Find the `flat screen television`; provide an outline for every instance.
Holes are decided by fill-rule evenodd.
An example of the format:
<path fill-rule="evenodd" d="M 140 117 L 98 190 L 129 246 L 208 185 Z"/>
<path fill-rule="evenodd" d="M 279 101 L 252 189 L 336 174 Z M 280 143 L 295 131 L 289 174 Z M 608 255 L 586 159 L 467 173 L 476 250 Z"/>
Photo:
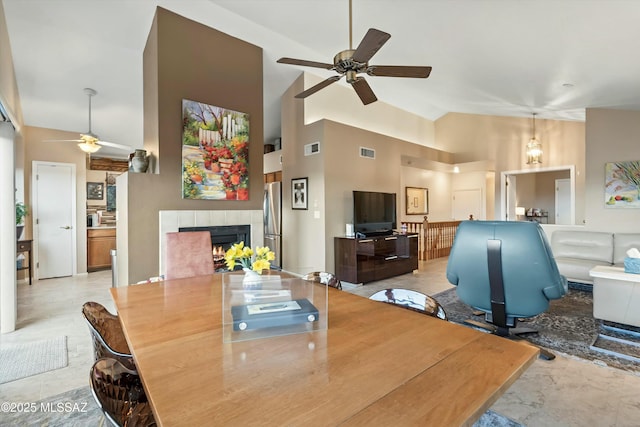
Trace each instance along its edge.
<path fill-rule="evenodd" d="M 356 233 L 360 233 L 366 236 L 371 236 L 392 234 L 396 226 L 396 193 L 389 193 L 358 191 L 353 191 L 354 213 L 354 229 Z"/>

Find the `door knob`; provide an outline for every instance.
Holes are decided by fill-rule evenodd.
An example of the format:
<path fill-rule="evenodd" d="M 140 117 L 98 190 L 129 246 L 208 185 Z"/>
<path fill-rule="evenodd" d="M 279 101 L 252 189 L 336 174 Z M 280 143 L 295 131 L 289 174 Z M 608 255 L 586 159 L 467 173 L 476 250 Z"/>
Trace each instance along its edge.
<path fill-rule="evenodd" d="M 69 226 L 65 226 L 63 227 L 59 227 L 66 230 L 72 229 L 71 228 L 73 227 Z"/>

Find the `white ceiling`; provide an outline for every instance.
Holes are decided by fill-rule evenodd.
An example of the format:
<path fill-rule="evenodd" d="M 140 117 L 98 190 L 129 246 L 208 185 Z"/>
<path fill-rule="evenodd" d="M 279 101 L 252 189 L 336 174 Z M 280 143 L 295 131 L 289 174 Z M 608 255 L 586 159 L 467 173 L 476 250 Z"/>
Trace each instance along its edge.
<path fill-rule="evenodd" d="M 393 35 L 369 63 L 381 65 L 433 65 L 429 79 L 366 77 L 379 100 L 434 120 L 449 112 L 529 117 L 533 111 L 541 118 L 583 120 L 586 107 L 640 109 L 640 55 L 636 52 L 640 35 L 640 0 L 353 0 L 353 45 L 354 49 L 370 26 Z M 157 5 L 264 48 L 265 140 L 280 136 L 280 96 L 303 69 L 327 78 L 334 72 L 279 64 L 274 61 L 284 56 L 330 63 L 337 52 L 348 48 L 348 0 L 3 0 L 25 125 L 79 132 L 88 131 L 88 100 L 82 89 L 89 86 L 99 92 L 93 99 L 92 129 L 101 139 L 142 148 L 142 54 Z M 215 55 L 215 47 L 203 47 L 203 51 Z"/>

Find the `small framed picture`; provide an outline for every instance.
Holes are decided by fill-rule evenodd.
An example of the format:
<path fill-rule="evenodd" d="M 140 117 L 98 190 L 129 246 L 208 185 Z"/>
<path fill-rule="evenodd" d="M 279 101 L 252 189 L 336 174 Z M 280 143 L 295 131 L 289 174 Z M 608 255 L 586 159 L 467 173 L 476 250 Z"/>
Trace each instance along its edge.
<path fill-rule="evenodd" d="M 292 179 L 292 209 L 304 210 L 308 209 L 308 178 L 300 178 Z"/>
<path fill-rule="evenodd" d="M 104 197 L 104 183 L 100 182 L 87 182 L 87 200 L 102 200 Z"/>

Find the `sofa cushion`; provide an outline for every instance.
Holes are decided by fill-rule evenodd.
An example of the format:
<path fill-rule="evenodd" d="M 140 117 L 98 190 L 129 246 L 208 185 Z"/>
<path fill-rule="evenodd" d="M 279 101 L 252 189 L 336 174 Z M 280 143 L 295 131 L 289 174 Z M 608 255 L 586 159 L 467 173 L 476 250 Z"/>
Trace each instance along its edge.
<path fill-rule="evenodd" d="M 614 238 L 613 263 L 621 265 L 624 263 L 624 259 L 627 255 L 626 254 L 627 250 L 634 247 L 640 250 L 640 233 L 615 233 Z"/>
<path fill-rule="evenodd" d="M 613 257 L 613 233 L 584 231 L 569 231 L 560 230 L 553 232 L 551 241 L 552 250 L 555 258 L 572 258 L 580 260 L 589 260 L 606 263 L 602 265 L 611 265 Z M 564 271 L 561 273 L 569 277 Z"/>
<path fill-rule="evenodd" d="M 585 260 L 573 258 L 555 258 L 560 273 L 566 277 L 568 281 L 582 283 L 593 284 L 593 280 L 589 273 L 591 269 L 599 265 L 610 266 L 611 264 L 607 262 L 589 260 Z"/>

